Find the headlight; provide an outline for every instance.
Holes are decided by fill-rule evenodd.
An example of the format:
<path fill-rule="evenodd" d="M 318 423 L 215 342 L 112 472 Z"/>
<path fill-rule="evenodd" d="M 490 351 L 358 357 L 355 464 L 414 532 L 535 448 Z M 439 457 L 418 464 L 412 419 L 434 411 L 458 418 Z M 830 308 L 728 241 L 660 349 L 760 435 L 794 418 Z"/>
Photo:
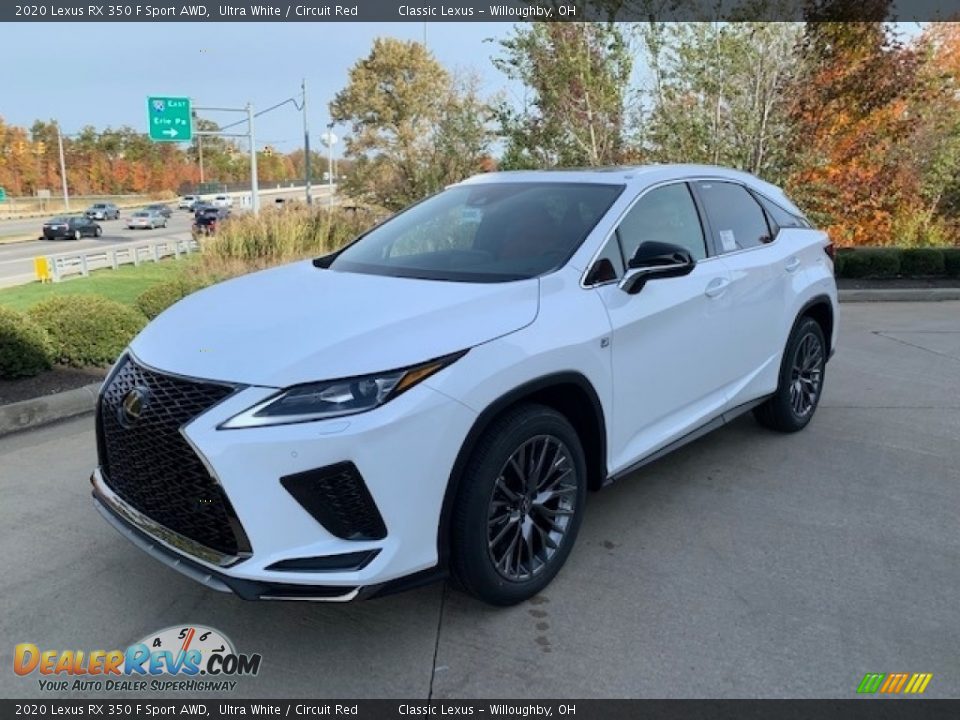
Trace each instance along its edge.
<path fill-rule="evenodd" d="M 408 368 L 353 378 L 300 385 L 289 388 L 236 415 L 220 425 L 219 429 L 233 429 L 288 424 L 319 420 L 365 412 L 384 404 L 463 356 L 464 351 Z"/>

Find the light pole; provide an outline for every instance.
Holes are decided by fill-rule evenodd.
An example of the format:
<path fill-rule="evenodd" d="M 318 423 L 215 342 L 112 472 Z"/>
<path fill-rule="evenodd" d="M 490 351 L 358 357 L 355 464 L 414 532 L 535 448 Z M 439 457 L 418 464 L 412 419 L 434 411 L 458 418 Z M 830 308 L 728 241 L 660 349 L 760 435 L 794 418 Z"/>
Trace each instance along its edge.
<path fill-rule="evenodd" d="M 56 124 L 57 129 L 60 167 L 65 210 L 69 212 L 70 208 L 64 151 L 61 129 L 60 128 L 59 123 Z"/>
<path fill-rule="evenodd" d="M 254 121 L 253 106 L 248 102 L 246 107 L 248 120 L 251 178 L 251 210 L 256 215 L 259 211 L 258 179 L 257 170 L 257 158 L 254 131 Z"/>
<path fill-rule="evenodd" d="M 328 130 L 321 138 L 323 142 L 328 148 L 328 166 L 327 170 L 328 180 L 329 205 L 332 209 L 334 202 L 334 197 L 333 182 L 334 178 L 333 165 L 333 147 L 337 141 L 337 136 L 331 131 L 335 124 L 331 122 L 327 126 Z"/>
<path fill-rule="evenodd" d="M 308 205 L 312 204 L 311 181 L 310 135 L 309 137 L 307 111 L 307 98 L 305 81 L 305 77 L 302 81 L 302 103 L 301 108 L 302 112 L 304 139 L 305 186 L 306 192 L 306 201 Z"/>

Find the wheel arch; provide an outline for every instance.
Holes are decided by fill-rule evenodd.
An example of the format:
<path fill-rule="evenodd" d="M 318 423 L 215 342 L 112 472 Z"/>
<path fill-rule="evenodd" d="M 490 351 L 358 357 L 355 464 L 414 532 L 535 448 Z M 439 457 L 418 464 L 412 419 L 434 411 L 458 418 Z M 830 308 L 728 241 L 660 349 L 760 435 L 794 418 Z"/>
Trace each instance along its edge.
<path fill-rule="evenodd" d="M 826 353 L 828 360 L 833 351 L 832 339 L 835 322 L 833 305 L 828 295 L 822 294 L 812 298 L 804 304 L 796 315 L 790 334 L 803 317 L 811 317 L 819 324 L 823 332 L 827 346 Z"/>
<path fill-rule="evenodd" d="M 525 383 L 504 394 L 488 405 L 476 418 L 459 450 L 448 480 L 441 511 L 437 537 L 439 566 L 446 567 L 449 563 L 451 518 L 453 507 L 466 467 L 481 437 L 493 421 L 509 409 L 521 403 L 532 402 L 548 406 L 563 414 L 573 426 L 581 440 L 586 457 L 588 472 L 588 489 L 600 489 L 606 478 L 606 423 L 602 405 L 593 384 L 581 373 L 570 371 L 550 374 Z"/>

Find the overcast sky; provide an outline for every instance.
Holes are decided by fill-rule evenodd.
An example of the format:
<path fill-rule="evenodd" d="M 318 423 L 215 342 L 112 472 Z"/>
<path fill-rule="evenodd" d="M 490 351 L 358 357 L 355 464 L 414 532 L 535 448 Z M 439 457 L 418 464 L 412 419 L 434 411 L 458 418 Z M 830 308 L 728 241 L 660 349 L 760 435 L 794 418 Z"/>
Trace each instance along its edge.
<path fill-rule="evenodd" d="M 423 40 L 423 23 L 202 23 L 79 24 L 7 24 L 0 40 L 0 67 L 5 69 L 0 86 L 0 116 L 8 123 L 27 127 L 36 119 L 58 119 L 65 132 L 74 133 L 85 125 L 118 127 L 125 124 L 146 132 L 146 97 L 151 94 L 191 96 L 197 105 L 238 107 L 250 100 L 257 109 L 267 107 L 299 93 L 301 78 L 307 79 L 309 120 L 314 143 L 329 121 L 328 102 L 346 83 L 348 68 L 369 51 L 375 36 Z M 486 95 L 508 88 L 502 75 L 492 67 L 490 59 L 497 47 L 484 39 L 508 36 L 512 26 L 504 23 L 438 23 L 426 25 L 428 46 L 447 68 L 477 71 Z M 257 145 L 271 144 L 285 153 L 302 146 L 302 119 L 293 106 L 288 105 L 256 119 Z M 225 125 L 233 116 L 204 113 Z"/>

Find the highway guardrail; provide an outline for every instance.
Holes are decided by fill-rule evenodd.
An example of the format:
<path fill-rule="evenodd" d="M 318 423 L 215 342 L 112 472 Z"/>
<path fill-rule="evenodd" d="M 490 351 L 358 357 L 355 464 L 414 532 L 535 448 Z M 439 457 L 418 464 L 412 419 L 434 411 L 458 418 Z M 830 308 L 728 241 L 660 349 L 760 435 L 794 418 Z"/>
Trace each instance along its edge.
<path fill-rule="evenodd" d="M 37 280 L 44 282 L 59 282 L 72 276 L 88 276 L 92 270 L 108 268 L 118 269 L 120 265 L 127 264 L 139 265 L 143 262 L 156 262 L 163 258 L 172 256 L 178 258 L 199 249 L 199 243 L 194 238 L 182 239 L 168 239 L 143 242 L 100 250 L 96 249 L 35 257 L 34 267 Z"/>

